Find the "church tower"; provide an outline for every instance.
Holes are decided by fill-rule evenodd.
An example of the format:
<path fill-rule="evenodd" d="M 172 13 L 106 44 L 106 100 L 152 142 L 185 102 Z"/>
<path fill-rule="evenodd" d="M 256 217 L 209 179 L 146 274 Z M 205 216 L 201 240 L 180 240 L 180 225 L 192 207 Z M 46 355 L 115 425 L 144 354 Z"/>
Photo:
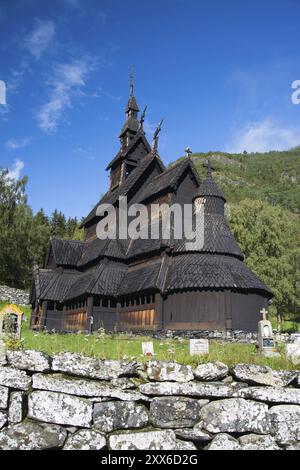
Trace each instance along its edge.
<path fill-rule="evenodd" d="M 145 117 L 146 107 L 144 110 L 140 119 L 138 118 L 139 108 L 134 93 L 134 86 L 133 75 L 131 71 L 130 80 L 130 96 L 125 110 L 126 118 L 124 125 L 119 136 L 121 145 L 119 151 L 113 160 L 109 164 L 105 170 L 110 170 L 110 191 L 114 190 L 124 182 L 127 177 L 138 164 L 151 150 L 151 148 L 145 136 L 143 128 L 143 124 Z"/>

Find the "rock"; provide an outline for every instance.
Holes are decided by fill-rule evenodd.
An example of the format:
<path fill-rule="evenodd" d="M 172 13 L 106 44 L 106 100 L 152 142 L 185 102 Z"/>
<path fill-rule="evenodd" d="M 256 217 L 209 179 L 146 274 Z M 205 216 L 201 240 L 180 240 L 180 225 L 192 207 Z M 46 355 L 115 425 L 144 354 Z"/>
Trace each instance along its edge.
<path fill-rule="evenodd" d="M 243 398 L 249 398 L 255 400 L 271 403 L 279 403 L 300 404 L 300 390 L 295 388 L 290 388 L 268 387 L 250 387 L 239 390 L 238 395 Z"/>
<path fill-rule="evenodd" d="M 51 367 L 50 366 L 50 357 L 46 354 L 42 352 L 33 350 L 7 350 L 7 359 L 9 364 L 17 369 L 21 369 L 36 372 L 40 372 L 49 371 Z"/>
<path fill-rule="evenodd" d="M 267 434 L 269 430 L 267 416 L 268 406 L 264 404 L 246 400 L 239 398 L 231 398 L 233 399 L 222 400 L 211 402 L 200 410 L 202 427 L 206 430 L 213 433 L 232 433 L 255 432 L 259 434 Z"/>
<path fill-rule="evenodd" d="M 267 435 L 247 434 L 249 435 L 242 436 L 239 438 L 239 442 L 242 450 L 281 450 L 279 446 L 276 443 L 275 439 L 271 435 Z"/>
<path fill-rule="evenodd" d="M 21 422 L 23 418 L 23 411 L 24 393 L 19 391 L 15 391 L 10 393 L 9 405 L 8 416 L 8 420 L 10 424 L 16 424 Z"/>
<path fill-rule="evenodd" d="M 296 443 L 296 441 L 294 444 L 288 445 L 285 449 L 289 451 L 298 450 L 299 452 L 300 448 L 300 442 Z"/>
<path fill-rule="evenodd" d="M 123 390 L 133 389 L 137 388 L 137 386 L 133 379 L 128 378 L 124 377 L 120 377 L 122 378 L 112 379 L 111 382 L 110 382 L 113 387 L 119 388 Z"/>
<path fill-rule="evenodd" d="M 300 375 L 298 372 L 296 380 L 296 387 L 300 388 Z"/>
<path fill-rule="evenodd" d="M 0 367 L 0 385 L 2 385 L 15 389 L 27 391 L 29 390 L 31 383 L 31 378 L 27 375 L 25 371 L 23 371 L 9 367 L 3 366 L 5 367 Z"/>
<path fill-rule="evenodd" d="M 5 450 L 44 450 L 61 448 L 63 445 L 67 436 L 66 430 L 58 426 L 34 422 L 27 420 L 22 423 L 10 426 L 0 432 L 0 449 Z"/>
<path fill-rule="evenodd" d="M 57 424 L 84 427 L 90 427 L 92 419 L 93 408 L 92 403 L 85 399 L 69 395 L 45 391 L 34 391 L 29 395 L 28 408 L 28 417 L 37 420 Z"/>
<path fill-rule="evenodd" d="M 1 411 L 0 412 L 0 429 L 2 429 L 2 427 L 6 424 L 7 420 L 7 414 L 5 412 Z M 1 450 L 1 446 L 0 448 Z"/>
<path fill-rule="evenodd" d="M 99 450 L 103 449 L 106 445 L 106 440 L 105 435 L 95 430 L 83 429 L 69 436 L 64 446 L 63 450 Z"/>
<path fill-rule="evenodd" d="M 161 395 L 166 396 L 174 395 L 177 396 L 191 396 L 207 398 L 212 398 L 210 397 L 219 398 L 232 397 L 237 396 L 237 391 L 230 386 L 218 383 L 208 383 L 192 382 L 184 383 L 165 382 L 161 383 L 150 383 L 142 384 L 139 388 L 140 392 L 146 395 L 157 396 Z"/>
<path fill-rule="evenodd" d="M 154 398 L 150 405 L 150 421 L 153 426 L 161 428 L 181 428 L 192 427 L 200 420 L 200 407 L 198 400 L 189 398 L 179 397 L 161 397 L 159 398 Z"/>
<path fill-rule="evenodd" d="M 228 367 L 224 364 L 220 362 L 216 361 L 217 362 L 201 364 L 194 370 L 194 374 L 197 380 L 209 381 L 220 380 L 224 378 L 225 378 L 229 371 Z"/>
<path fill-rule="evenodd" d="M 268 417 L 270 426 L 270 432 L 275 438 L 278 443 L 283 444 L 292 444 L 297 441 L 300 441 L 300 406 L 294 405 L 279 405 L 271 407 L 268 413 Z"/>
<path fill-rule="evenodd" d="M 149 362 L 147 369 L 147 375 L 149 379 L 157 382 L 172 381 L 183 383 L 188 382 L 194 379 L 194 375 L 191 366 L 168 362 Z"/>
<path fill-rule="evenodd" d="M 197 450 L 197 448 L 193 442 L 186 441 L 176 440 L 176 443 L 175 450 Z"/>
<path fill-rule="evenodd" d="M 76 378 L 59 374 L 48 375 L 44 374 L 35 374 L 33 377 L 33 389 L 52 391 L 86 397 L 108 397 L 128 401 L 132 401 L 147 400 L 147 397 L 143 397 L 138 391 L 124 391 L 113 386 L 106 382 L 100 382 L 93 380 L 88 380 Z"/>
<path fill-rule="evenodd" d="M 8 395 L 9 389 L 6 387 L 0 386 L 0 409 L 6 409 L 8 404 Z"/>
<path fill-rule="evenodd" d="M 213 440 L 212 439 L 212 435 L 206 431 L 202 430 L 198 424 L 191 429 L 176 429 L 175 432 L 177 438 L 184 440 L 199 442 L 204 442 Z"/>
<path fill-rule="evenodd" d="M 96 358 L 83 356 L 75 353 L 66 352 L 58 354 L 53 357 L 52 369 L 55 371 L 63 372 L 67 374 L 75 375 L 85 377 L 102 380 L 109 380 L 128 375 L 136 375 L 137 373 L 135 363 L 123 363 L 119 361 L 111 360 L 107 360 L 103 361 Z"/>
<path fill-rule="evenodd" d="M 7 302 L 19 305 L 25 305 L 29 304 L 29 293 L 25 291 L 18 289 L 12 288 L 1 284 L 0 289 L 0 299 Z"/>
<path fill-rule="evenodd" d="M 148 425 L 148 412 L 145 406 L 130 402 L 125 402 L 114 401 L 116 402 L 96 403 L 94 407 L 94 412 L 93 419 L 95 428 L 105 433 L 109 433 L 115 430 L 142 428 Z"/>
<path fill-rule="evenodd" d="M 238 441 L 231 436 L 225 433 L 221 433 L 221 434 L 216 435 L 212 441 L 206 448 L 206 450 L 241 450 L 241 446 L 240 446 Z"/>
<path fill-rule="evenodd" d="M 273 375 L 276 379 L 280 379 L 282 383 L 283 388 L 284 387 L 291 384 L 293 382 L 297 380 L 297 371 L 287 370 L 273 370 Z"/>
<path fill-rule="evenodd" d="M 156 430 L 152 431 L 146 431 L 132 433 L 128 432 L 109 435 L 109 448 L 112 450 L 176 450 L 177 442 L 175 434 L 172 430 Z"/>
<path fill-rule="evenodd" d="M 3 340 L 0 335 L 0 366 L 3 366 L 7 364 L 6 353 L 6 349 L 5 344 Z"/>
<path fill-rule="evenodd" d="M 245 382 L 249 384 L 254 384 L 270 386 L 286 386 L 295 379 L 296 373 L 289 371 L 273 371 L 270 367 L 262 365 L 246 364 L 238 364 L 233 368 L 232 372 L 235 379 Z"/>

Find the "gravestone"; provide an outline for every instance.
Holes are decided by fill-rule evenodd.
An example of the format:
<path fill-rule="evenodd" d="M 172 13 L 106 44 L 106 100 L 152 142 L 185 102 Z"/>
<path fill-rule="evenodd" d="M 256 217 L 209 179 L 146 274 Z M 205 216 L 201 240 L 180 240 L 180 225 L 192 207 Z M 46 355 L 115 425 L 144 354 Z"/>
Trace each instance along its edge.
<path fill-rule="evenodd" d="M 190 355 L 194 356 L 195 355 L 208 355 L 209 353 L 209 344 L 208 339 L 190 339 L 189 342 L 189 351 Z"/>
<path fill-rule="evenodd" d="M 153 342 L 142 342 L 142 352 L 144 356 L 153 356 L 154 354 Z"/>
<path fill-rule="evenodd" d="M 3 309 L 0 312 L 0 337 L 8 336 L 12 337 L 16 339 L 21 339 L 21 330 L 23 315 L 22 310 L 17 306 L 12 304 L 10 305 L 5 305 Z"/>
<path fill-rule="evenodd" d="M 258 341 L 259 351 L 263 353 L 267 353 L 274 352 L 274 337 L 271 323 L 267 318 L 267 311 L 264 307 L 260 312 L 262 314 L 263 318 L 258 324 Z"/>
<path fill-rule="evenodd" d="M 293 333 L 292 335 L 291 333 L 290 339 L 293 344 L 299 344 L 300 346 L 300 333 Z"/>
<path fill-rule="evenodd" d="M 296 366 L 300 364 L 300 343 L 296 342 L 292 343 L 287 343 L 286 346 L 286 355 L 289 360 Z"/>

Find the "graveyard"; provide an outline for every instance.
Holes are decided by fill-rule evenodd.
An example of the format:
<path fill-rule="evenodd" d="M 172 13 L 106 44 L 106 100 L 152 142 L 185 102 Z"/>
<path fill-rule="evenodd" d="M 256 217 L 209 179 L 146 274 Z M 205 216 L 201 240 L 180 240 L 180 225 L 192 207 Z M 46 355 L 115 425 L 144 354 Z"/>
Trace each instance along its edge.
<path fill-rule="evenodd" d="M 295 370 L 300 368 L 287 358 L 285 350 L 286 346 L 284 343 L 279 343 L 274 346 L 280 355 L 273 357 L 267 357 L 259 352 L 257 348 L 257 341 L 253 339 L 242 342 L 230 342 L 222 340 L 222 338 L 209 340 L 209 354 L 191 355 L 189 351 L 189 338 L 174 335 L 155 337 L 138 335 L 127 333 L 111 333 L 100 330 L 92 334 L 81 333 L 77 334 L 62 334 L 54 332 L 35 332 L 30 329 L 30 309 L 27 305 L 19 308 L 24 312 L 24 317 L 22 322 L 21 339 L 10 339 L 7 344 L 8 348 L 13 349 L 37 350 L 51 355 L 63 352 L 70 352 L 103 359 L 145 362 L 152 360 L 176 362 L 194 366 L 208 362 L 220 361 L 231 367 L 239 363 L 245 363 L 269 366 L 273 369 Z M 149 356 L 142 351 L 142 344 L 146 342 L 152 342 L 154 354 Z M 5 302 L 0 302 L 0 310 L 5 306 Z"/>

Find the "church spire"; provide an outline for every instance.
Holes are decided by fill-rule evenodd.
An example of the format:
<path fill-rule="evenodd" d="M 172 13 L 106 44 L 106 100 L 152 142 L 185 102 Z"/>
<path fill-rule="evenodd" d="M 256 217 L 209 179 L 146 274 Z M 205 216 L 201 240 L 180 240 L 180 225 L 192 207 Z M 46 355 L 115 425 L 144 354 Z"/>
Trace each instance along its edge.
<path fill-rule="evenodd" d="M 127 146 L 132 139 L 136 134 L 140 127 L 140 124 L 138 118 L 138 114 L 139 110 L 134 94 L 134 80 L 132 67 L 131 66 L 130 75 L 130 94 L 126 108 L 125 112 L 126 114 L 126 120 L 124 125 L 119 136 L 121 140 L 122 146 L 123 147 Z"/>

